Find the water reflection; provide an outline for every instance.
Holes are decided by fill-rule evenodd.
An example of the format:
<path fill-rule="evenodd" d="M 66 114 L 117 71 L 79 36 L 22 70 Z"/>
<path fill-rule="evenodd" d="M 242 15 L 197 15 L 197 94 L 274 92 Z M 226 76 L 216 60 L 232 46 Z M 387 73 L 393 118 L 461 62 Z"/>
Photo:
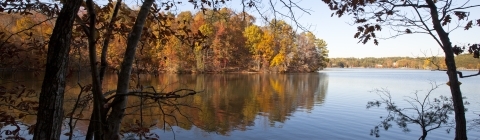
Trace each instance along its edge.
<path fill-rule="evenodd" d="M 190 130 L 195 127 L 199 128 L 206 132 L 214 132 L 222 135 L 226 135 L 235 130 L 245 131 L 249 126 L 260 125 L 264 124 L 255 124 L 255 119 L 260 116 L 267 119 L 267 123 L 266 127 L 275 127 L 275 123 L 285 123 L 295 111 L 304 111 L 309 112 L 313 110 L 314 106 L 322 105 L 325 99 L 328 86 L 328 78 L 326 74 L 322 73 L 300 73 L 296 74 L 210 74 L 188 75 L 164 74 L 156 77 L 148 75 L 133 76 L 131 86 L 132 88 L 138 83 L 144 86 L 153 86 L 158 90 L 166 92 L 181 88 L 188 88 L 198 90 L 203 92 L 194 96 L 182 99 L 167 101 L 181 106 L 167 106 L 163 104 L 160 109 L 159 104 L 150 102 L 144 102 L 142 111 L 139 108 L 141 99 L 134 97 L 130 97 L 128 102 L 131 107 L 126 110 L 127 114 L 122 122 L 124 127 L 122 130 L 126 132 L 137 126 L 141 120 L 143 126 L 152 126 L 160 128 L 170 130 L 172 126 L 176 126 L 186 130 Z M 73 104 L 80 91 L 78 84 L 87 85 L 90 81 L 87 74 L 82 74 L 69 77 L 66 87 L 65 104 L 64 103 L 65 114 L 69 113 L 73 107 Z M 31 74 L 19 74 L 24 76 L 22 77 L 16 76 L 16 79 L 24 79 L 23 81 L 15 83 L 6 83 L 8 78 L 2 78 L 0 82 L 3 86 L 10 87 L 20 83 L 38 92 L 40 92 L 42 75 L 36 77 Z M 104 85 L 104 91 L 112 90 L 116 88 L 117 77 L 114 75 L 107 75 Z M 92 107 L 86 107 L 82 114 L 77 109 L 76 116 L 82 119 L 88 119 Z M 86 121 L 80 121 L 75 129 L 85 132 L 88 124 Z M 34 116 L 22 119 L 26 123 L 32 124 L 35 120 Z M 140 118 L 141 113 L 144 117 Z"/>
<path fill-rule="evenodd" d="M 159 77 L 153 77 L 147 76 L 141 77 L 141 83 L 145 85 L 154 85 L 157 89 L 162 89 L 167 91 L 179 88 L 193 88 L 197 90 L 203 90 L 204 92 L 185 99 L 177 100 L 180 104 L 192 107 L 181 107 L 180 112 L 173 112 L 174 117 L 170 116 L 162 116 L 160 108 L 151 108 L 143 114 L 158 114 L 151 117 L 144 117 L 144 120 L 148 120 L 154 122 L 161 122 L 165 119 L 167 124 L 160 123 L 156 124 L 159 128 L 163 128 L 168 125 L 178 126 L 186 130 L 190 130 L 194 125 L 202 129 L 207 132 L 215 132 L 222 135 L 227 135 L 234 130 L 247 130 L 247 127 L 255 125 L 255 118 L 259 115 L 268 118 L 270 128 L 274 127 L 276 122 L 284 123 L 292 113 L 298 110 L 312 111 L 315 105 L 321 105 L 324 101 L 328 85 L 327 75 L 320 73 L 312 73 L 310 74 L 229 74 L 175 75 L 163 75 Z M 131 124 L 138 120 L 138 115 L 126 116 L 124 121 L 125 125 Z M 164 111 L 170 109 L 164 106 Z M 135 100 L 130 103 L 135 104 Z"/>

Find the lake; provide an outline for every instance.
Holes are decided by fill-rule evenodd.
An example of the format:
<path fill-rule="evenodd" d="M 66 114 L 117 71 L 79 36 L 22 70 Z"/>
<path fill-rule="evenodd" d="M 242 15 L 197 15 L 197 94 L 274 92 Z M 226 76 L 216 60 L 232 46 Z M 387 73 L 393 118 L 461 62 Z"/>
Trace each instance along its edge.
<path fill-rule="evenodd" d="M 369 91 L 380 88 L 387 88 L 391 93 L 396 104 L 401 107 L 410 107 L 403 99 L 407 96 L 413 96 L 415 91 L 422 95 L 431 88 L 430 82 L 434 81 L 442 85 L 430 96 L 450 95 L 448 86 L 444 84 L 448 81 L 445 71 L 382 69 L 335 69 L 331 68 L 315 73 L 271 74 L 210 74 L 194 75 L 186 74 L 182 75 L 166 74 L 157 77 L 151 76 L 140 76 L 140 84 L 153 86 L 160 90 L 168 91 L 180 88 L 188 88 L 203 91 L 199 94 L 176 101 L 175 102 L 192 107 L 181 107 L 180 112 L 171 113 L 175 118 L 167 116 L 163 117 L 159 109 L 151 108 L 145 109 L 142 113 L 147 115 L 143 119 L 146 125 L 155 124 L 150 132 L 158 135 L 162 139 L 237 139 L 241 140 L 245 139 L 417 139 L 421 136 L 419 125 L 409 124 L 411 132 L 405 133 L 395 124 L 387 131 L 381 131 L 379 138 L 370 135 L 370 130 L 382 120 L 379 116 L 386 116 L 387 112 L 383 107 L 366 109 L 367 102 L 379 99 L 378 94 Z M 480 97 L 478 83 L 480 77 L 472 77 L 464 79 L 460 79 L 462 92 L 471 104 L 467 106 L 467 120 L 478 118 L 480 111 Z M 446 133 L 446 128 L 441 128 L 430 132 L 426 139 L 453 139 L 455 133 Z M 138 120 L 138 110 L 130 110 L 124 120 L 124 126 L 129 126 Z M 105 85 L 106 89 L 115 89 L 116 76 L 108 76 Z M 468 131 L 469 139 L 480 139 L 480 133 L 478 129 Z M 73 82 L 67 86 L 69 94 L 75 94 L 75 82 Z M 85 124 L 79 123 L 77 130 L 85 130 Z M 130 103 L 135 104 L 137 99 L 130 98 Z M 477 71 L 465 71 L 466 75 Z M 38 88 L 38 85 L 30 85 Z M 169 122 L 164 124 L 162 120 Z"/>

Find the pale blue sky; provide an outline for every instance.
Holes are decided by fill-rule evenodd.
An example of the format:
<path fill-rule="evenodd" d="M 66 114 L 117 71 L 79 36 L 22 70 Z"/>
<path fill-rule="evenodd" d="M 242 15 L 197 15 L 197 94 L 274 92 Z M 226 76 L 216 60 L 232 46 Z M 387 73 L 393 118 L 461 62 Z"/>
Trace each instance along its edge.
<path fill-rule="evenodd" d="M 401 36 L 393 39 L 381 40 L 378 46 L 376 46 L 372 43 L 363 44 L 358 42 L 358 40 L 353 38 L 357 25 L 350 25 L 347 23 L 352 23 L 352 17 L 347 15 L 341 18 L 335 17 L 330 17 L 332 12 L 328 8 L 321 0 L 304 0 L 296 3 L 303 8 L 311 10 L 310 15 L 299 11 L 296 11 L 300 17 L 298 18 L 298 22 L 305 26 L 311 25 L 310 30 L 319 38 L 323 39 L 328 43 L 329 55 L 330 58 L 345 57 L 381 57 L 404 56 L 414 57 L 417 56 L 423 56 L 422 51 L 431 50 L 436 54 L 438 52 L 442 53 L 442 51 L 438 45 L 432 37 L 426 34 L 414 34 Z M 480 27 L 477 26 L 467 31 L 462 28 L 457 29 L 450 33 L 450 38 L 453 44 L 480 43 L 479 37 Z M 241 0 L 235 0 L 233 1 L 227 2 L 227 7 L 233 8 L 237 11 L 241 11 Z M 191 4 L 186 3 L 178 6 L 178 11 L 191 10 L 194 8 Z M 387 37 L 391 34 L 389 28 L 384 27 L 381 34 L 376 36 Z M 470 19 L 480 19 L 480 13 L 470 13 Z M 466 0 L 456 0 L 452 6 L 453 7 L 464 3 Z M 476 5 L 480 4 L 480 0 L 471 0 L 468 5 Z M 480 7 L 471 9 L 468 11 L 479 11 Z M 137 2 L 127 2 L 127 4 L 135 5 Z M 280 4 L 276 8 L 277 10 L 282 8 Z M 264 10 L 267 10 L 268 6 L 264 4 Z M 253 10 L 249 12 L 258 15 Z M 451 21 L 456 22 L 456 17 Z M 404 12 L 409 12 L 412 10 L 409 9 Z M 102 1 L 97 1 L 98 3 L 102 3 Z"/>
<path fill-rule="evenodd" d="M 317 37 L 325 39 L 329 45 L 328 48 L 330 51 L 329 56 L 334 58 L 335 57 L 378 57 L 401 56 L 424 56 L 420 51 L 431 50 L 435 52 L 433 53 L 442 52 L 441 49 L 432 37 L 426 34 L 417 34 L 401 36 L 393 39 L 381 40 L 378 46 L 376 46 L 372 43 L 368 43 L 364 45 L 361 43 L 357 44 L 358 40 L 353 38 L 357 26 L 352 26 L 346 23 L 352 23 L 351 17 L 346 16 L 341 18 L 330 17 L 331 12 L 325 4 L 319 0 L 314 1 L 303 1 L 305 6 L 309 5 L 315 10 L 312 14 L 301 19 L 302 22 L 316 24 L 317 28 L 314 31 Z M 449 35 L 453 44 L 462 43 L 480 43 L 479 40 L 480 27 L 476 27 L 467 31 L 461 28 L 454 31 Z M 479 13 L 471 13 L 470 18 L 480 19 Z M 385 36 L 390 35 L 387 27 L 384 27 Z M 480 4 L 480 0 L 473 0 L 476 4 Z M 480 11 L 480 7 L 474 10 Z"/>

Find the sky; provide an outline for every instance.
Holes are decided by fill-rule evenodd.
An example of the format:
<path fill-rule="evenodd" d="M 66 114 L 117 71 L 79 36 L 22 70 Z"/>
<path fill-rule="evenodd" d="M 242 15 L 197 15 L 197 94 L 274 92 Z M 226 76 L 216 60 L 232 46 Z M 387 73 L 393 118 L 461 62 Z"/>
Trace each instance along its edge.
<path fill-rule="evenodd" d="M 295 12 L 297 16 L 297 22 L 306 27 L 315 34 L 317 38 L 324 39 L 328 44 L 329 58 L 350 57 L 362 58 L 367 57 L 421 57 L 425 56 L 423 52 L 427 52 L 427 55 L 443 55 L 443 51 L 433 38 L 427 34 L 413 34 L 405 35 L 390 39 L 383 40 L 379 40 L 379 45 L 377 46 L 370 42 L 366 44 L 358 43 L 358 39 L 353 38 L 358 25 L 351 25 L 352 21 L 352 17 L 347 15 L 340 18 L 336 16 L 331 17 L 331 12 L 327 5 L 320 0 L 291 0 L 296 2 L 299 6 L 305 9 L 309 9 L 310 14 L 305 13 L 298 10 Z M 478 35 L 480 32 L 480 27 L 477 26 L 467 31 L 462 28 L 457 29 L 450 33 L 451 42 L 454 44 L 480 43 L 480 39 Z M 232 0 L 225 5 L 237 11 L 242 11 L 241 0 Z M 383 27 L 382 33 L 376 35 L 382 37 L 389 37 L 395 33 L 387 27 Z M 178 6 L 178 12 L 194 9 L 191 4 L 185 3 Z M 466 0 L 455 0 L 452 7 L 460 6 Z M 470 13 L 470 18 L 475 19 L 480 19 L 480 13 Z M 279 2 L 275 7 L 283 13 L 287 13 Z M 466 5 L 476 5 L 480 4 L 480 0 L 472 0 Z M 127 1 L 127 5 L 135 5 L 136 1 Z M 257 11 L 249 10 L 251 14 L 258 16 Z M 468 11 L 479 11 L 480 7 L 471 9 Z M 264 4 L 262 9 L 267 11 L 268 5 Z M 455 16 L 452 21 L 456 25 L 457 20 Z M 409 12 L 413 11 L 409 9 L 402 11 Z M 257 23 L 261 24 L 261 22 L 257 17 Z M 102 1 L 97 1 L 97 3 L 102 3 Z M 464 24 L 467 22 L 459 21 Z M 293 25 L 295 23 L 289 22 Z M 444 27 L 448 29 L 450 27 Z"/>

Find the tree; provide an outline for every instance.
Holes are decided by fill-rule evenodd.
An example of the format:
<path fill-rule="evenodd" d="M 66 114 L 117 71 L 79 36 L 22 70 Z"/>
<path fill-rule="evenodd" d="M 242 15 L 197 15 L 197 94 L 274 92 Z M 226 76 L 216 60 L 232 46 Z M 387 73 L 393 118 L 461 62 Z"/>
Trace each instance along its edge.
<path fill-rule="evenodd" d="M 329 62 L 328 54 L 329 52 L 327 48 L 327 44 L 325 40 L 321 39 L 315 39 L 315 44 L 317 48 L 316 49 L 320 56 L 319 60 L 318 60 L 320 64 L 319 64 L 321 69 L 325 68 L 326 67 L 328 62 Z"/>
<path fill-rule="evenodd" d="M 69 58 L 70 44 L 71 40 L 73 23 L 76 15 L 83 0 L 72 0 L 65 4 L 59 14 L 48 45 L 47 63 L 46 63 L 45 74 L 40 95 L 38 112 L 37 116 L 43 116 L 41 117 L 37 117 L 37 122 L 35 128 L 35 134 L 33 138 L 35 140 L 53 139 L 56 140 L 60 139 L 61 129 L 64 115 L 63 108 L 63 102 L 65 87 L 65 83 L 67 72 Z"/>
<path fill-rule="evenodd" d="M 209 49 L 205 42 L 206 37 L 215 35 L 220 42 L 225 48 L 218 47 L 219 52 L 217 57 L 226 63 L 233 59 L 242 58 L 242 55 L 232 54 L 233 51 L 247 52 L 240 47 L 245 43 L 241 32 L 250 22 L 252 18 L 245 19 L 245 12 L 242 21 L 240 16 L 236 15 L 230 10 L 225 8 L 221 9 L 217 7 L 226 1 L 214 2 L 206 1 L 188 1 L 201 10 L 202 14 L 194 17 L 196 21 L 192 27 L 178 25 L 182 21 L 178 20 L 176 24 L 171 22 L 176 17 L 170 13 L 164 14 L 159 11 L 168 11 L 177 2 L 165 2 L 160 6 L 153 4 L 154 0 L 146 0 L 142 4 L 138 12 L 127 8 L 118 0 L 113 10 L 114 2 L 110 2 L 104 7 L 97 6 L 92 0 L 86 0 L 84 4 L 86 10 L 78 11 L 82 1 L 61 1 L 63 8 L 59 14 L 55 9 L 56 3 L 46 7 L 37 1 L 33 5 L 29 0 L 25 3 L 13 0 L 1 2 L 0 12 L 5 11 L 29 15 L 27 9 L 34 8 L 46 15 L 58 17 L 50 39 L 47 58 L 46 73 L 42 87 L 39 113 L 38 122 L 35 132 L 34 139 L 57 139 L 60 134 L 61 122 L 63 118 L 63 96 L 67 71 L 70 46 L 78 46 L 85 45 L 88 39 L 88 57 L 92 80 L 91 90 L 85 90 L 93 93 L 94 110 L 90 119 L 90 126 L 87 135 L 87 139 L 92 139 L 94 133 L 96 139 L 110 139 L 119 137 L 120 127 L 122 119 L 125 114 L 126 101 L 128 96 L 136 96 L 147 97 L 156 101 L 169 98 L 180 98 L 195 94 L 195 91 L 185 89 L 168 93 L 142 92 L 143 87 L 137 85 L 136 89 L 129 91 L 132 68 L 136 64 L 138 73 L 140 64 L 135 62 L 141 61 L 154 62 L 147 56 L 137 57 L 137 50 L 141 54 L 147 50 L 151 52 L 156 49 L 165 49 L 160 47 L 168 39 L 173 46 L 181 44 L 174 40 L 179 40 L 188 45 L 202 57 L 200 64 L 204 64 L 203 51 Z M 292 37 L 294 33 L 289 24 L 284 24 L 280 30 L 288 31 L 280 42 L 275 40 L 276 32 L 272 31 L 264 43 L 265 50 L 261 50 L 266 66 L 275 53 L 280 53 L 284 58 L 278 60 L 280 65 L 285 65 L 285 55 L 293 41 Z M 102 81 L 108 66 L 119 68 L 118 84 L 116 90 L 103 93 Z M 122 53 L 121 42 L 126 42 L 127 45 L 123 57 L 111 53 Z M 97 63 L 98 50 L 101 50 L 100 67 Z M 217 12 L 222 16 L 202 17 L 205 13 L 216 16 Z M 103 40 L 102 48 L 97 50 L 99 40 Z M 231 24 L 225 23 L 229 19 L 239 23 Z M 224 28 L 226 30 L 215 30 L 214 25 Z M 251 1 L 248 7 L 254 7 L 256 3 Z M 185 95 L 175 94 L 181 91 L 187 91 Z M 205 19 L 219 23 L 205 23 Z M 1 48 L 6 42 L 2 36 Z M 160 28 L 148 28 L 157 24 Z M 180 30 L 185 32 L 181 33 L 172 30 Z M 213 7 L 210 11 L 204 7 Z M 75 35 L 72 35 L 72 27 L 75 31 Z M 239 60 L 231 63 L 240 64 Z M 172 53 L 172 49 L 164 52 Z M 113 43 L 109 41 L 119 39 Z M 137 46 L 143 49 L 136 50 Z M 197 69 L 204 70 L 203 66 Z M 115 24 L 117 20 L 122 22 Z M 79 58 L 84 57 L 80 53 Z M 75 19 L 77 23 L 73 25 Z M 83 29 L 83 34 L 79 32 Z M 128 37 L 124 35 L 129 33 Z M 243 39 L 234 39 L 238 37 Z"/>
<path fill-rule="evenodd" d="M 447 67 L 447 73 L 449 80 L 449 84 L 454 106 L 456 126 L 455 137 L 456 140 L 463 140 L 467 139 L 465 114 L 462 96 L 458 79 L 456 66 L 454 58 L 454 54 L 459 54 L 460 48 L 452 45 L 449 35 L 449 31 L 445 30 L 444 26 L 450 24 L 454 15 L 460 20 L 469 20 L 464 27 L 467 30 L 473 26 L 473 20 L 467 18 L 469 12 L 464 11 L 472 8 L 479 7 L 480 5 L 468 5 L 468 1 L 459 7 L 453 7 L 452 0 L 371 0 L 367 1 L 361 0 L 321 0 L 325 3 L 329 5 L 330 10 L 335 11 L 332 15 L 337 15 L 340 17 L 344 15 L 352 15 L 355 20 L 355 24 L 360 24 L 353 38 L 357 38 L 364 44 L 373 39 L 373 43 L 378 45 L 377 35 L 375 33 L 382 30 L 385 26 L 390 27 L 398 33 L 396 36 L 408 34 L 419 33 L 430 35 L 445 53 L 445 60 Z M 400 13 L 408 9 L 414 10 L 412 14 L 406 14 Z M 476 20 L 478 26 L 480 24 L 480 20 Z"/>
<path fill-rule="evenodd" d="M 259 44 L 262 40 L 263 36 L 263 33 L 260 27 L 256 25 L 251 25 L 247 27 L 243 33 L 243 34 L 246 39 L 246 47 L 248 47 L 250 52 L 253 56 L 252 56 L 255 61 L 256 67 L 255 69 L 259 70 L 260 69 L 261 55 L 259 47 L 260 47 Z"/>
<path fill-rule="evenodd" d="M 438 98 L 434 98 L 431 101 L 431 94 L 441 85 L 437 85 L 435 82 L 431 82 L 431 87 L 422 99 L 418 93 L 419 91 L 414 92 L 415 97 L 407 97 L 406 101 L 412 106 L 407 108 L 402 108 L 396 105 L 393 101 L 389 90 L 384 88 L 380 89 L 376 89 L 372 91 L 376 93 L 380 96 L 381 100 L 372 101 L 368 102 L 367 109 L 373 107 L 379 107 L 382 105 L 386 105 L 385 109 L 388 111 L 388 115 L 384 117 L 380 124 L 374 127 L 371 131 L 371 135 L 378 137 L 380 137 L 379 132 L 380 128 L 387 130 L 392 126 L 391 121 L 395 122 L 405 132 L 409 132 L 408 124 L 415 124 L 419 125 L 422 131 L 422 136 L 418 139 L 425 140 L 429 132 L 437 129 L 443 127 L 448 126 L 450 121 L 449 114 L 453 113 L 453 101 L 449 98 L 445 96 L 441 96 Z M 466 102 L 464 103 L 467 105 L 470 103 Z"/>

